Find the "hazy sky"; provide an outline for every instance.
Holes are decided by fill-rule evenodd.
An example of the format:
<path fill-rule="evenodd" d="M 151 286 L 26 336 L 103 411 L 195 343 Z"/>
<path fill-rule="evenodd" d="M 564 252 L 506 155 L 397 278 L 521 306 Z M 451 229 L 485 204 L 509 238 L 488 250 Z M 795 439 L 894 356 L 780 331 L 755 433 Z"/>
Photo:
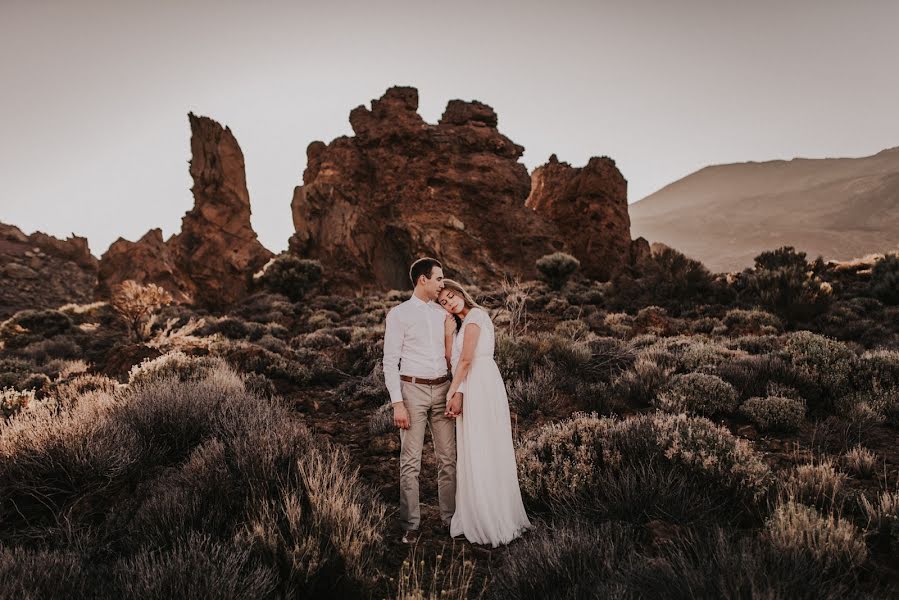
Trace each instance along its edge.
<path fill-rule="evenodd" d="M 188 111 L 208 116 L 232 128 L 244 152 L 255 229 L 266 248 L 283 251 L 293 230 L 289 206 L 294 186 L 301 182 L 307 144 L 351 133 L 348 111 L 379 97 L 392 85 L 417 86 L 424 120 L 435 124 L 449 99 L 481 100 L 498 111 L 500 131 L 526 148 L 523 160 L 530 171 L 553 154 L 579 167 L 592 155 L 612 156 L 628 181 L 631 203 L 708 164 L 802 157 L 865 156 L 899 144 L 898 1 L 757 0 L 541 2 L 519 1 L 310 2 L 40 1 L 0 0 L 0 221 L 66 238 L 71 232 L 88 237 L 92 252 L 99 257 L 119 235 L 134 241 L 152 227 L 161 227 L 165 238 L 179 230 L 182 214 L 192 206 Z"/>

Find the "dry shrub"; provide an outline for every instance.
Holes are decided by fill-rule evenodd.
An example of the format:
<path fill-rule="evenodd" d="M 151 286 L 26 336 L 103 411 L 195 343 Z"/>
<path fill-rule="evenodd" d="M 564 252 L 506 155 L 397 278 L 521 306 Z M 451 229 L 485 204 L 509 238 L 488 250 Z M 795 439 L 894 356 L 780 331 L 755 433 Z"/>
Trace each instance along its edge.
<path fill-rule="evenodd" d="M 644 351 L 638 353 L 632 367 L 622 372 L 614 379 L 613 384 L 614 389 L 619 396 L 627 402 L 640 406 L 647 405 L 654 400 L 659 391 L 669 382 L 674 372 L 673 357 L 662 352 Z"/>
<path fill-rule="evenodd" d="M 133 280 L 128 279 L 119 284 L 113 292 L 110 304 L 114 309 L 127 323 L 132 334 L 139 340 L 143 340 L 149 337 L 148 323 L 152 314 L 161 307 L 170 304 L 173 300 L 170 294 L 164 289 L 153 283 L 142 285 Z"/>
<path fill-rule="evenodd" d="M 749 310 L 739 309 L 730 309 L 725 315 L 723 322 L 726 327 L 728 336 L 757 335 L 770 335 L 780 333 L 783 329 L 783 322 L 776 316 L 763 310 L 757 308 Z"/>
<path fill-rule="evenodd" d="M 867 529 L 877 531 L 884 531 L 893 535 L 897 542 L 899 542 L 899 491 L 883 490 L 872 502 L 868 500 L 867 495 L 863 494 L 859 496 L 859 503 L 867 519 Z"/>
<path fill-rule="evenodd" d="M 804 400 L 793 398 L 774 396 L 754 397 L 749 399 L 740 406 L 740 412 L 762 431 L 793 431 L 797 430 L 806 417 L 806 405 Z"/>
<path fill-rule="evenodd" d="M 660 413 L 640 415 L 623 419 L 579 413 L 570 419 L 544 426 L 529 433 L 517 452 L 521 490 L 530 505 L 538 509 L 565 510 L 631 520 L 650 519 L 656 517 L 686 521 L 714 518 L 736 519 L 758 508 L 757 504 L 766 493 L 770 478 L 769 469 L 747 442 L 705 418 Z"/>
<path fill-rule="evenodd" d="M 781 354 L 794 366 L 792 367 L 816 385 L 820 394 L 821 408 L 832 411 L 835 400 L 851 391 L 853 372 L 858 368 L 859 360 L 856 354 L 846 345 L 830 338 L 807 331 L 797 331 L 789 334 Z"/>
<path fill-rule="evenodd" d="M 496 571 L 489 590 L 491 598 L 518 600 L 605 598 L 636 600 L 650 598 L 688 600 L 698 598 L 742 599 L 747 598 L 785 598 L 809 600 L 839 600 L 849 597 L 887 597 L 875 584 L 871 596 L 861 596 L 855 568 L 839 565 L 826 570 L 807 553 L 786 554 L 771 544 L 764 536 L 746 535 L 717 527 L 680 529 L 676 538 L 660 540 L 647 549 L 644 532 L 639 528 L 616 522 L 596 524 L 581 521 L 563 522 L 539 529 L 510 547 Z"/>
<path fill-rule="evenodd" d="M 515 378 L 507 383 L 508 398 L 511 409 L 521 416 L 527 416 L 538 410 L 545 414 L 554 414 L 558 407 L 559 402 L 557 390 L 559 376 L 552 365 L 536 365 L 530 376 L 523 378 Z"/>
<path fill-rule="evenodd" d="M 129 373 L 129 385 L 142 385 L 168 377 L 174 377 L 182 381 L 204 379 L 211 371 L 224 365 L 224 361 L 220 357 L 198 356 L 192 356 L 180 351 L 173 351 L 153 359 L 145 359 L 140 363 L 132 367 Z"/>
<path fill-rule="evenodd" d="M 832 508 L 837 504 L 837 500 L 841 497 L 847 476 L 843 473 L 836 470 L 832 459 L 826 458 L 816 464 L 812 463 L 795 466 L 788 473 L 785 478 L 780 481 L 780 490 L 782 497 L 789 501 L 795 501 L 825 508 Z"/>
<path fill-rule="evenodd" d="M 396 431 L 396 427 L 394 423 L 393 414 L 393 408 L 392 403 L 388 401 L 373 411 L 369 418 L 368 424 L 370 433 L 373 437 Z"/>
<path fill-rule="evenodd" d="M 152 548 L 142 550 L 126 560 L 120 562 L 115 570 L 115 586 L 123 597 L 156 600 L 170 600 L 174 598 L 220 599 L 235 600 L 270 596 L 277 589 L 278 575 L 273 566 L 258 564 L 249 548 L 192 532 L 185 540 L 176 540 L 168 552 L 159 552 Z"/>
<path fill-rule="evenodd" d="M 856 568 L 864 564 L 868 556 L 868 552 L 862 532 L 854 525 L 846 520 L 837 518 L 831 514 L 823 515 L 815 509 L 796 502 L 788 501 L 777 507 L 766 524 L 766 534 L 771 543 L 784 554 L 791 557 L 809 557 L 826 569 L 835 568 Z"/>
<path fill-rule="evenodd" d="M 17 390 L 9 387 L 0 389 L 0 415 L 4 418 L 9 418 L 27 408 L 35 400 L 35 394 L 34 390 Z"/>
<path fill-rule="evenodd" d="M 413 546 L 407 559 L 403 561 L 396 583 L 396 600 L 435 600 L 450 599 L 463 600 L 482 597 L 487 581 L 479 588 L 475 576 L 475 561 L 465 558 L 464 546 L 456 553 L 454 541 L 446 566 L 443 565 L 445 546 L 436 554 L 432 565 L 423 560 L 417 558 L 418 545 Z"/>
<path fill-rule="evenodd" d="M 94 400 L 63 407 L 50 399 L 0 426 L 0 546 L 35 551 L 47 547 L 91 558 L 71 567 L 88 580 L 86 597 L 268 597 L 273 589 L 286 596 L 363 596 L 374 586 L 374 564 L 383 551 L 384 506 L 358 476 L 346 453 L 315 437 L 279 399 L 260 398 L 246 391 L 242 376 L 218 362 L 203 378 L 154 377 L 137 386 L 128 386 L 111 393 L 96 390 Z M 46 585 L 40 577 L 21 575 L 21 568 L 15 585 L 34 591 Z"/>
<path fill-rule="evenodd" d="M 715 375 L 700 373 L 690 373 L 682 375 L 677 375 L 660 390 L 653 404 L 665 412 L 676 413 L 684 412 L 706 416 L 712 416 L 731 413 L 737 408 L 738 400 L 736 391 L 731 385 Z"/>
<path fill-rule="evenodd" d="M 490 598 L 514 600 L 525 600 L 551 598 L 561 600 L 578 600 L 584 598 L 616 598 L 627 597 L 626 566 L 633 559 L 639 531 L 631 525 L 614 522 L 595 524 L 586 521 L 572 520 L 549 525 L 543 524 L 537 529 L 512 545 L 503 557 L 500 568 L 496 569 L 489 587 Z"/>
<path fill-rule="evenodd" d="M 877 464 L 877 457 L 875 453 L 861 445 L 857 445 L 844 453 L 842 457 L 842 461 L 845 468 L 852 473 L 864 477 L 869 477 L 874 474 Z"/>
<path fill-rule="evenodd" d="M 109 395 L 115 392 L 119 385 L 115 379 L 99 374 L 81 374 L 67 381 L 57 384 L 52 391 L 52 395 L 59 404 L 65 407 L 71 406 L 76 402 L 93 393 L 104 395 Z"/>

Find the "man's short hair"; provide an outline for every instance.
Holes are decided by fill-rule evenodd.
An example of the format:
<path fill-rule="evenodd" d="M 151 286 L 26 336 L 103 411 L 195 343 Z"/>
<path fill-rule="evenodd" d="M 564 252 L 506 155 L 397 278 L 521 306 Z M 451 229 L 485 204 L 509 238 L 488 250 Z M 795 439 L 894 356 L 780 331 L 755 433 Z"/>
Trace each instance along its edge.
<path fill-rule="evenodd" d="M 436 259 L 428 257 L 424 257 L 415 261 L 410 268 L 410 277 L 413 287 L 417 284 L 418 278 L 422 275 L 431 280 L 433 267 L 440 267 L 442 270 L 442 264 Z"/>

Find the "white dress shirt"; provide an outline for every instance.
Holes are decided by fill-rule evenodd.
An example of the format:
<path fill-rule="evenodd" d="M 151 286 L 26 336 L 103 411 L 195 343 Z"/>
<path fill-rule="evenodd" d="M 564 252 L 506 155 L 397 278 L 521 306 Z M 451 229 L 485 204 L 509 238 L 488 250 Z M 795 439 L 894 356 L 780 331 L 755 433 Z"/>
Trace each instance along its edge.
<path fill-rule="evenodd" d="M 383 368 L 385 381 L 392 403 L 402 402 L 400 374 L 432 379 L 447 375 L 448 369 L 445 358 L 444 325 L 446 311 L 433 301 L 424 302 L 413 294 L 410 299 L 390 309 L 386 316 L 384 343 Z"/>

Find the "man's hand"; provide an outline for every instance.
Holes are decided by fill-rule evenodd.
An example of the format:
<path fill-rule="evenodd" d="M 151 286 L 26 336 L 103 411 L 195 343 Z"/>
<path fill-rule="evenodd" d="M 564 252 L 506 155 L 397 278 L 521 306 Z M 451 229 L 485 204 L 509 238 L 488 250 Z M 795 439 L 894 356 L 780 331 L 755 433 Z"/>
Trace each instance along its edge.
<path fill-rule="evenodd" d="M 451 335 L 455 334 L 456 330 L 456 321 L 454 317 L 451 313 L 447 313 L 445 319 L 444 323 L 445 331 L 445 335 Z"/>
<path fill-rule="evenodd" d="M 457 391 L 446 405 L 445 416 L 455 418 L 453 417 L 462 416 L 463 393 Z"/>
<path fill-rule="evenodd" d="M 404 402 L 397 402 L 393 404 L 394 416 L 394 422 L 397 427 L 401 429 L 408 429 L 410 426 L 410 417 L 408 411 L 405 406 Z"/>

